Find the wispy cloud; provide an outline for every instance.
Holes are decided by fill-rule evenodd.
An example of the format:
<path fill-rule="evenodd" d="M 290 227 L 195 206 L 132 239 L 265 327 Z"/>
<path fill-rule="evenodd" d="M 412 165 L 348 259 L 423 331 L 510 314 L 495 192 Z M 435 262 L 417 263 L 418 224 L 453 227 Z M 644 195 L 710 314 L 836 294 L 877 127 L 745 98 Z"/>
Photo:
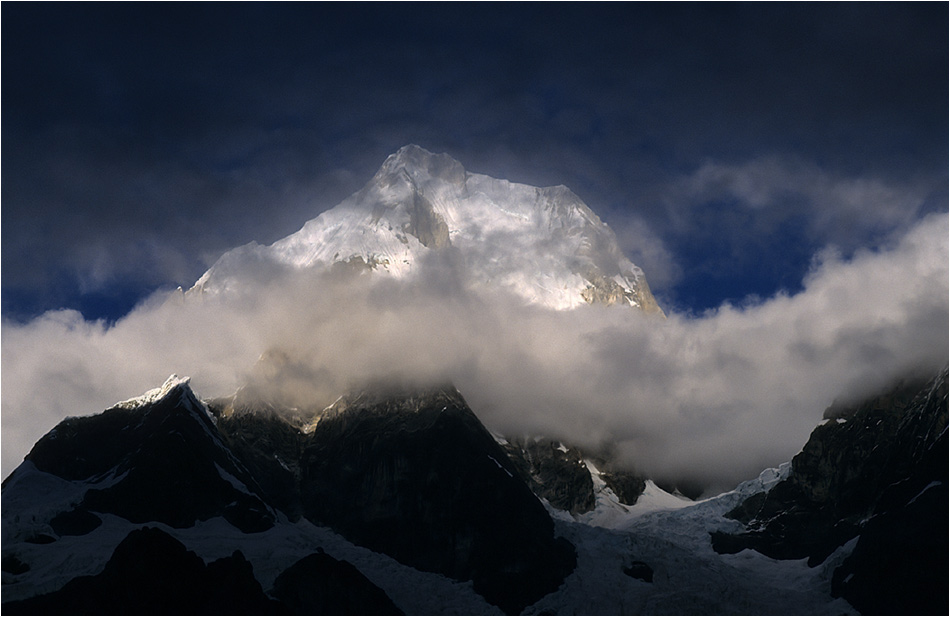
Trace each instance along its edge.
<path fill-rule="evenodd" d="M 672 216 L 680 227 L 689 227 L 688 214 L 691 205 L 719 201 L 731 202 L 755 214 L 755 223 L 762 227 L 761 232 L 773 231 L 782 221 L 803 216 L 811 236 L 818 242 L 840 244 L 851 250 L 866 242 L 869 237 L 898 229 L 906 228 L 917 220 L 926 200 L 939 185 L 936 178 L 903 185 L 895 185 L 874 177 L 852 176 L 826 170 L 815 164 L 788 157 L 770 156 L 736 164 L 708 161 L 680 182 L 669 198 L 670 208 L 683 208 Z"/>

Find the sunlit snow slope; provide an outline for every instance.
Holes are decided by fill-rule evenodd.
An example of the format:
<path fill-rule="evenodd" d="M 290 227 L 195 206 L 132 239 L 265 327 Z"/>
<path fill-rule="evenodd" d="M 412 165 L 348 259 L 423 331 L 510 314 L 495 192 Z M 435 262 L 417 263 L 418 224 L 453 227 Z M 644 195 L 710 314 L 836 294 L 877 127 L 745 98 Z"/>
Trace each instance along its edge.
<path fill-rule="evenodd" d="M 420 262 L 435 252 L 452 250 L 470 285 L 507 289 L 530 303 L 556 309 L 570 309 L 586 303 L 628 304 L 653 314 L 661 312 L 648 287 L 643 272 L 623 255 L 613 232 L 577 196 L 564 186 L 537 188 L 467 172 L 457 161 L 444 154 L 434 154 L 411 144 L 388 157 L 373 179 L 362 189 L 332 209 L 307 222 L 299 231 L 269 246 L 252 243 L 227 252 L 196 282 L 195 289 L 215 293 L 238 285 L 247 272 L 271 265 L 299 268 L 335 266 L 384 272 L 396 277 L 411 277 L 420 270 Z"/>

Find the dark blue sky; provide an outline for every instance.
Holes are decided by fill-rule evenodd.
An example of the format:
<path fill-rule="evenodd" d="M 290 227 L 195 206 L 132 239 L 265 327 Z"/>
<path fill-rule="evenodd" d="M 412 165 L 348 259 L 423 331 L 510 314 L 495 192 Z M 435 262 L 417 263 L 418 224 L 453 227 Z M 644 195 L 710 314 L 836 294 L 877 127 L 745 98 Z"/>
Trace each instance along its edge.
<path fill-rule="evenodd" d="M 846 256 L 861 248 L 877 248 L 929 212 L 947 211 L 948 75 L 948 7 L 945 3 L 699 4 L 362 5 L 341 4 L 3 4 L 2 9 L 2 314 L 21 322 L 52 308 L 77 308 L 88 318 L 117 319 L 153 290 L 191 284 L 224 250 L 254 240 L 270 244 L 363 186 L 389 153 L 410 142 L 457 158 L 468 170 L 536 185 L 566 184 L 616 230 L 630 258 L 643 267 L 659 300 L 669 311 L 692 312 L 798 290 L 817 253 L 832 247 Z"/>

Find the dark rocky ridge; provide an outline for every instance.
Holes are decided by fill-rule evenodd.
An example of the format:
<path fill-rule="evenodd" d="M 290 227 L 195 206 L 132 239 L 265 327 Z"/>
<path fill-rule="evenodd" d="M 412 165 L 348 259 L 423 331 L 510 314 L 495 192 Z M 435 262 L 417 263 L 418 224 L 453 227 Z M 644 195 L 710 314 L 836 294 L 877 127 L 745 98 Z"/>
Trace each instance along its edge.
<path fill-rule="evenodd" d="M 40 470 L 67 480 L 85 480 L 91 483 L 77 511 L 115 514 L 134 523 L 159 522 L 180 528 L 193 526 L 198 521 L 221 516 L 246 533 L 270 528 L 275 522 L 274 512 L 261 497 L 258 485 L 247 469 L 240 465 L 223 443 L 214 424 L 186 384 L 179 384 L 160 400 L 132 409 L 116 407 L 94 416 L 67 418 L 37 442 L 26 458 Z"/>
<path fill-rule="evenodd" d="M 328 525 L 355 542 L 387 554 L 408 565 L 461 580 L 472 580 L 476 591 L 507 612 L 516 613 L 553 590 L 576 565 L 573 546 L 554 537 L 553 523 L 541 504 L 521 480 L 507 456 L 452 387 L 405 393 L 382 392 L 364 393 L 321 420 L 311 434 L 301 460 L 302 475 L 301 498 L 307 518 Z"/>
<path fill-rule="evenodd" d="M 535 496 L 521 480 L 517 469 L 452 386 L 429 388 L 376 386 L 346 395 L 320 414 L 307 435 L 291 425 L 290 413 L 255 413 L 222 399 L 210 405 L 218 417 L 218 428 L 231 450 L 256 477 L 265 493 L 292 518 L 302 516 L 316 523 L 329 526 L 352 541 L 387 554 L 408 565 L 474 583 L 476 591 L 508 612 L 517 612 L 555 588 L 574 567 L 574 551 L 566 541 L 554 539 L 553 522 Z M 591 479 L 585 468 L 581 468 L 588 485 Z"/>
<path fill-rule="evenodd" d="M 636 504 L 639 497 L 645 489 L 646 483 L 645 478 L 637 474 L 624 471 L 607 471 L 601 472 L 600 476 L 605 482 L 608 488 L 612 490 L 622 504 L 631 506 Z"/>
<path fill-rule="evenodd" d="M 307 437 L 275 411 L 255 412 L 245 410 L 227 415 L 219 415 L 217 426 L 224 442 L 230 450 L 244 465 L 260 485 L 263 496 L 275 507 L 283 512 L 292 520 L 298 520 L 303 514 L 300 498 L 300 461 Z M 220 408 L 212 404 L 212 411 L 220 413 Z"/>
<path fill-rule="evenodd" d="M 105 513 L 136 523 L 163 523 L 174 528 L 189 528 L 202 521 L 221 516 L 243 534 L 268 530 L 284 515 L 291 520 L 305 518 L 318 525 L 331 527 L 350 541 L 391 556 L 409 566 L 473 582 L 475 591 L 507 612 L 516 613 L 558 587 L 575 565 L 574 547 L 555 536 L 553 523 L 543 506 L 519 478 L 507 456 L 453 388 L 395 390 L 374 388 L 341 399 L 305 434 L 272 408 L 258 413 L 227 400 L 212 401 L 207 412 L 184 381 L 168 381 L 159 395 L 118 406 L 95 416 L 66 419 L 36 444 L 27 458 L 38 471 L 78 484 L 81 498 L 45 515 L 49 520 L 32 520 L 21 542 L 58 543 L 63 537 L 89 534 L 101 525 Z M 28 606 L 64 606 L 74 598 L 81 604 L 113 583 L 114 574 L 105 573 Z M 300 579 L 328 567 L 319 557 L 285 580 L 282 587 L 297 608 L 316 601 Z M 22 574 L 35 565 L 8 551 L 4 555 L 4 572 Z M 341 604 L 314 604 L 308 611 L 350 606 L 344 598 Z M 359 612 L 394 612 L 380 603 Z M 332 566 L 344 582 L 356 575 Z M 116 559 L 132 558 L 124 546 Z M 121 612 L 136 605 L 122 604 Z"/>
<path fill-rule="evenodd" d="M 224 399 L 210 403 L 214 422 L 186 385 L 180 385 L 163 398 L 133 409 L 118 407 L 92 418 L 68 419 L 37 444 L 29 459 L 38 469 L 89 486 L 85 496 L 29 524 L 2 556 L 5 581 L 43 569 L 30 543 L 69 545 L 69 536 L 91 534 L 112 514 L 137 518 L 168 515 L 184 528 L 210 516 L 224 516 L 241 532 L 255 532 L 253 513 L 264 511 L 277 518 L 304 519 L 330 527 L 351 541 L 418 568 L 473 582 L 474 589 L 507 612 L 518 613 L 561 584 L 576 562 L 571 545 L 554 537 L 553 523 L 532 492 L 579 514 L 593 493 L 584 458 L 592 461 L 621 501 L 634 504 L 642 490 L 642 478 L 611 469 L 609 451 L 597 457 L 546 439 L 512 440 L 504 448 L 486 431 L 454 388 L 369 388 L 338 400 L 305 433 L 294 426 L 294 418 L 272 406 L 256 410 Z M 807 558 L 815 565 L 850 539 L 854 548 L 829 580 L 832 591 L 864 613 L 941 614 L 947 610 L 947 372 L 929 384 L 907 384 L 861 404 L 835 406 L 795 460 L 788 479 L 737 506 L 730 514 L 747 525 L 746 534 L 713 537 L 714 547 L 725 553 L 752 548 L 777 558 Z M 207 565 L 179 555 L 166 564 L 203 580 L 216 572 L 242 583 L 247 603 L 226 612 L 391 613 L 399 611 L 351 565 L 317 553 L 290 567 L 282 561 L 280 583 L 258 597 L 250 564 L 240 554 Z M 106 572 L 74 581 L 53 594 L 3 606 L 10 613 L 81 612 L 115 584 L 144 585 L 118 577 L 130 555 L 117 550 Z M 197 480 L 213 488 L 204 496 L 186 479 L 181 496 L 174 496 L 175 475 L 184 472 L 172 461 L 183 447 L 196 449 Z M 621 571 L 647 583 L 661 562 L 640 563 L 627 556 Z M 132 506 L 122 502 L 142 493 L 149 477 L 157 478 L 158 493 L 171 504 L 156 504 L 155 496 Z M 164 607 L 161 612 L 222 612 L 200 593 L 184 608 Z M 127 599 L 120 605 L 104 604 L 89 612 L 155 612 Z M 171 543 L 158 539 L 157 548 L 144 548 L 165 556 Z M 261 506 L 241 509 L 240 499 L 252 499 Z M 150 583 L 139 591 L 143 598 L 155 593 Z M 130 473 L 139 464 L 148 471 L 144 476 Z M 224 485 L 237 492 L 217 492 Z"/>
<path fill-rule="evenodd" d="M 573 514 L 581 514 L 592 511 L 597 506 L 592 475 L 584 460 L 590 459 L 598 464 L 599 476 L 614 493 L 623 505 L 634 505 L 645 488 L 645 479 L 635 473 L 615 467 L 609 454 L 590 455 L 573 446 L 567 446 L 560 442 L 542 438 L 511 438 L 505 440 L 504 449 L 522 479 L 538 497 L 546 500 L 552 507 Z"/>
<path fill-rule="evenodd" d="M 545 499 L 555 508 L 575 514 L 590 512 L 595 506 L 595 500 L 593 483 L 590 473 L 584 464 L 581 452 L 575 448 L 568 448 L 553 440 L 523 438 L 508 440 L 504 449 L 520 476 L 537 496 Z"/>
<path fill-rule="evenodd" d="M 455 387 L 403 388 L 373 386 L 342 397 L 318 416 L 309 435 L 290 425 L 287 413 L 239 411 L 226 399 L 212 403 L 224 441 L 260 483 L 261 490 L 291 518 L 303 516 L 316 523 L 329 526 L 352 541 L 391 556 L 408 565 L 474 583 L 476 591 L 508 612 L 517 612 L 555 588 L 574 567 L 574 551 L 566 541 L 554 539 L 552 521 L 500 447 L 467 406 Z"/>
<path fill-rule="evenodd" d="M 791 474 L 770 491 L 743 502 L 728 515 L 747 524 L 747 532 L 736 536 L 717 534 L 712 537 L 715 550 L 732 554 L 749 547 L 777 559 L 808 558 L 810 566 L 820 564 L 836 549 L 856 536 L 858 540 L 853 552 L 835 572 L 833 590 L 863 612 L 945 614 L 948 606 L 947 379 L 947 370 L 930 383 L 910 382 L 854 406 L 834 406 L 827 414 L 831 419 L 815 429 L 801 453 L 793 459 Z"/>

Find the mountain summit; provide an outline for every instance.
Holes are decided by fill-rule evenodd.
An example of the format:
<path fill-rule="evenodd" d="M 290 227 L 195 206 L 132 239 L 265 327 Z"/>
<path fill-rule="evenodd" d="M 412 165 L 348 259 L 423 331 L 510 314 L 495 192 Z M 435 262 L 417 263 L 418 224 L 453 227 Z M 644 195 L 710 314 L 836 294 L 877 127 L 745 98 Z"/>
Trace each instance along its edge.
<path fill-rule="evenodd" d="M 627 465 L 609 440 L 595 448 L 531 434 L 493 434 L 451 381 L 440 347 L 455 343 L 435 319 L 435 345 L 395 345 L 365 323 L 390 308 L 381 302 L 365 313 L 356 302 L 346 306 L 354 321 L 320 323 L 325 314 L 305 304 L 289 333 L 263 354 L 245 385 L 229 397 L 200 398 L 185 379 L 173 374 L 163 385 L 90 416 L 65 418 L 37 442 L 19 467 L 0 484 L 0 570 L 3 614 L 698 614 L 943 614 L 947 612 L 948 369 L 926 381 L 909 375 L 900 385 L 881 383 L 874 398 L 831 406 L 797 457 L 718 496 L 691 502 L 689 483 L 642 476 Z M 451 267 L 464 286 L 495 290 L 551 310 L 611 302 L 660 313 L 639 270 L 623 256 L 610 229 L 565 187 L 535 188 L 468 173 L 455 160 L 410 145 L 391 156 L 364 189 L 269 247 L 252 244 L 227 252 L 197 283 L 193 294 L 226 292 L 209 304 L 215 318 L 228 319 L 227 304 L 266 275 L 296 269 L 356 271 L 405 281 L 428 279 L 432 260 Z M 532 412 L 579 382 L 542 392 L 493 371 L 512 410 Z M 287 314 L 264 310 L 239 324 L 265 333 Z M 511 359 L 487 346 L 461 359 L 512 367 Z M 412 361 L 432 351 L 434 370 L 413 371 Z M 349 343 L 334 336 L 339 322 L 348 335 L 358 331 L 368 342 Z M 476 379 L 462 387 L 476 399 L 489 381 Z M 314 362 L 307 343 L 328 348 Z M 386 318 L 401 332 L 414 323 Z M 342 345 L 364 347 L 350 359 Z M 181 350 L 187 364 L 194 361 L 188 345 Z M 356 276 L 333 276 L 348 287 Z M 137 353 L 166 353 L 145 345 Z M 632 406 L 650 401 L 631 394 Z M 595 371 L 579 377 L 601 381 Z"/>
<path fill-rule="evenodd" d="M 456 250 L 470 285 L 502 288 L 530 303 L 562 311 L 587 303 L 626 304 L 650 313 L 661 313 L 641 270 L 625 257 L 612 230 L 572 192 L 564 186 L 538 188 L 467 172 L 459 162 L 444 154 L 435 154 L 410 144 L 388 157 L 370 182 L 343 202 L 306 223 L 299 231 L 266 247 L 254 242 L 225 253 L 196 283 L 195 289 L 213 293 L 235 286 L 245 269 L 263 263 L 298 268 L 342 266 L 388 273 L 401 279 L 418 273 L 420 261 L 432 251 Z"/>

